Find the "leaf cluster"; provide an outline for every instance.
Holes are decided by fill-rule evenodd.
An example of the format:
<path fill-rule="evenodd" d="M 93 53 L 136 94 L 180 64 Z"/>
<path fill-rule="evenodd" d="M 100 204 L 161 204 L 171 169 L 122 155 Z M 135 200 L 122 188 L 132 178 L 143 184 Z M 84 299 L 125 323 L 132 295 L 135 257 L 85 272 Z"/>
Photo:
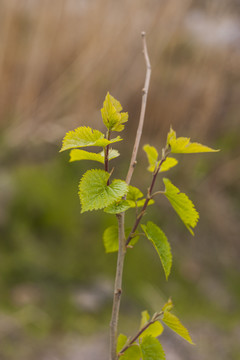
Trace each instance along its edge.
<path fill-rule="evenodd" d="M 189 138 L 177 137 L 175 132 L 171 127 L 167 137 L 166 146 L 160 151 L 161 156 L 156 148 L 147 144 L 143 146 L 148 162 L 148 171 L 152 173 L 152 181 L 146 195 L 139 188 L 127 184 L 123 179 L 112 179 L 113 169 L 109 171 L 109 161 L 119 156 L 118 150 L 109 147 L 122 140 L 120 136 L 111 137 L 113 131 L 119 132 L 123 130 L 129 114 L 122 112 L 122 107 L 119 101 L 107 93 L 101 112 L 103 122 L 106 127 L 106 135 L 98 130 L 83 126 L 67 133 L 63 140 L 61 151 L 70 150 L 70 161 L 92 160 L 104 165 L 104 169 L 92 169 L 85 172 L 82 177 L 79 184 L 79 195 L 82 213 L 94 210 L 103 210 L 107 213 L 116 215 L 125 212 L 129 209 L 135 209 L 136 215 L 135 222 L 131 228 L 125 228 L 125 248 L 134 246 L 141 235 L 145 236 L 153 246 L 159 256 L 167 281 L 170 275 L 172 264 L 172 256 L 171 247 L 166 235 L 160 227 L 151 221 L 141 225 L 143 233 L 138 233 L 137 231 L 148 206 L 154 204 L 154 196 L 159 194 L 165 196 L 174 210 L 192 235 L 199 219 L 199 215 L 193 203 L 186 194 L 182 192 L 167 178 L 163 178 L 164 189 L 153 193 L 153 188 L 157 184 L 156 180 L 159 173 L 168 171 L 178 164 L 178 160 L 168 155 L 175 154 L 184 154 L 210 152 L 218 151 L 195 142 L 191 142 Z M 136 338 L 129 339 L 124 335 L 120 334 L 118 338 L 117 352 L 121 355 L 121 360 L 149 360 L 166 359 L 162 346 L 157 338 L 162 334 L 165 324 L 183 338 L 192 344 L 191 338 L 187 330 L 180 321 L 171 311 L 173 306 L 170 300 L 164 306 L 159 314 L 154 314 L 151 320 L 147 311 L 142 312 L 141 326 Z M 119 250 L 119 230 L 117 226 L 113 225 L 104 230 L 103 241 L 106 253 L 111 253 Z M 101 151 L 94 152 L 80 149 L 84 147 L 100 147 Z"/>
<path fill-rule="evenodd" d="M 159 313 L 155 313 L 151 319 L 149 314 L 146 310 L 142 312 L 140 327 L 139 331 L 134 338 L 130 338 L 128 339 L 126 335 L 120 334 L 118 337 L 117 348 L 117 352 L 121 360 L 141 360 L 165 360 L 165 353 L 161 344 L 158 338 L 161 336 L 164 330 L 164 325 L 168 326 L 173 331 L 185 340 L 194 346 L 194 344 L 188 331 L 176 315 L 172 314 L 173 303 L 170 299 L 163 307 Z"/>

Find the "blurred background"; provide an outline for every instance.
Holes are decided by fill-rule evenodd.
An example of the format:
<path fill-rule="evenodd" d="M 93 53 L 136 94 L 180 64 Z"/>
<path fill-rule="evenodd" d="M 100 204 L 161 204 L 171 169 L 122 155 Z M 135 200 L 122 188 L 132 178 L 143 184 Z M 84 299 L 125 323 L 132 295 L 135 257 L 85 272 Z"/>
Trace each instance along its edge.
<path fill-rule="evenodd" d="M 104 131 L 99 112 L 107 90 L 122 103 L 124 110 L 129 112 L 129 121 L 123 134 L 124 141 L 116 145 L 122 158 L 113 161 L 115 176 L 125 178 L 139 116 L 145 71 L 140 32 L 145 29 L 152 68 L 152 74 L 142 144 L 149 143 L 161 150 L 171 123 L 179 136 L 189 136 L 193 140 L 222 150 L 216 154 L 190 155 L 181 156 L 179 165 L 167 174 L 174 184 L 190 196 L 200 213 L 200 221 L 193 239 L 165 200 L 160 197 L 145 217 L 159 224 L 168 236 L 173 252 L 173 271 L 167 284 L 158 258 L 148 241 L 142 238 L 134 248 L 128 251 L 125 267 L 120 329 L 128 335 L 137 332 L 141 310 L 147 309 L 151 312 L 158 311 L 170 295 L 174 299 L 176 313 L 188 328 L 197 346 L 193 347 L 166 330 L 161 338 L 168 360 L 240 359 L 240 244 L 239 240 L 240 178 L 240 4 L 239 0 L 150 0 L 146 1 L 74 0 L 0 0 L 0 272 L 0 360 L 71 360 L 80 359 L 103 360 L 107 358 L 108 334 L 116 259 L 116 254 L 105 254 L 102 239 L 103 230 L 116 221 L 114 216 L 93 212 L 81 215 L 77 191 L 80 175 L 94 164 L 68 163 L 69 153 L 58 153 L 65 132 L 85 124 Z M 132 183 L 145 192 L 152 175 L 146 171 L 147 163 L 145 155 L 141 149 Z M 129 226 L 133 220 L 133 213 L 128 220 Z"/>

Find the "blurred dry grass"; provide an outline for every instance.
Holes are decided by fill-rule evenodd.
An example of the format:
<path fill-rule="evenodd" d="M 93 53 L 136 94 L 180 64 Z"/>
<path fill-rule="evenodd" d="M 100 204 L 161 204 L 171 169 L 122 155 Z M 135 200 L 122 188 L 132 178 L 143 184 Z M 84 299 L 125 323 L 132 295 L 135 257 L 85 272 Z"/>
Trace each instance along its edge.
<path fill-rule="evenodd" d="M 211 279 L 215 276 L 221 280 L 226 277 L 226 267 L 232 268 L 234 278 L 239 270 L 239 242 L 240 224 L 239 219 L 240 197 L 239 185 L 240 171 L 240 149 L 239 144 L 240 118 L 240 9 L 238 1 L 144 0 L 139 1 L 81 0 L 0 0 L 0 127 L 2 172 L 28 159 L 32 162 L 54 158 L 61 139 L 67 130 L 85 124 L 99 128 L 101 123 L 99 110 L 107 90 L 119 99 L 130 116 L 126 137 L 130 144 L 137 125 L 145 70 L 141 49 L 140 32 L 146 30 L 149 52 L 153 69 L 143 139 L 155 145 L 164 140 L 170 124 L 181 134 L 222 149 L 221 154 L 203 161 L 183 160 L 184 170 L 176 174 L 180 183 L 194 191 L 202 219 L 201 240 L 190 242 L 186 248 L 180 240 L 183 234 L 172 235 L 176 242 L 176 250 L 185 260 L 195 256 L 196 261 L 188 260 L 179 265 L 186 279 L 197 281 L 215 302 L 227 288 L 215 285 L 216 291 L 209 291 L 212 287 Z M 1 204 L 5 204 L 5 197 L 1 195 Z"/>

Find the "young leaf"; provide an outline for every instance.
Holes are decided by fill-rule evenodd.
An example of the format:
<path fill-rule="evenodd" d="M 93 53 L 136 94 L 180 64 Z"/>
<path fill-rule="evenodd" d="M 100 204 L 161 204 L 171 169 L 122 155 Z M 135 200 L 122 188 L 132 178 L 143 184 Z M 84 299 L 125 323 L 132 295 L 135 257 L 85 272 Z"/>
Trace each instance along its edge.
<path fill-rule="evenodd" d="M 162 346 L 158 340 L 151 336 L 146 336 L 148 337 L 144 337 L 143 340 L 140 345 L 141 346 L 142 356 L 142 360 L 165 360 L 165 354 L 163 350 Z"/>
<path fill-rule="evenodd" d="M 168 303 L 165 303 L 162 309 L 162 311 L 171 311 L 172 310 L 174 306 L 172 302 L 171 298 L 166 302 Z"/>
<path fill-rule="evenodd" d="M 123 348 L 127 342 L 128 339 L 126 335 L 122 334 L 119 334 L 117 341 L 117 353 L 119 353 Z"/>
<path fill-rule="evenodd" d="M 197 224 L 199 218 L 199 214 L 196 210 L 194 205 L 190 199 L 188 198 L 186 194 L 180 192 L 180 191 L 177 187 L 173 185 L 169 179 L 163 177 L 163 181 L 165 185 L 165 196 L 167 197 L 170 202 L 172 206 L 179 216 L 192 235 L 194 235 L 192 228 L 194 228 Z"/>
<path fill-rule="evenodd" d="M 150 220 L 146 225 L 142 225 L 142 228 L 147 237 L 153 244 L 159 256 L 165 273 L 166 278 L 167 280 L 170 273 L 172 264 L 172 259 L 171 248 L 166 236 L 160 228 L 152 222 Z"/>
<path fill-rule="evenodd" d="M 120 359 L 123 360 L 140 360 L 141 358 L 141 351 L 139 345 L 135 344 L 133 345 L 132 345 L 125 351 L 123 355 L 121 355 Z"/>
<path fill-rule="evenodd" d="M 220 150 L 215 150 L 207 146 L 197 143 L 192 143 L 190 142 L 190 138 L 182 137 L 177 138 L 176 136 L 176 132 L 171 128 L 169 133 L 168 134 L 167 143 L 170 147 L 172 153 L 193 153 L 212 152 L 216 152 Z"/>
<path fill-rule="evenodd" d="M 143 149 L 146 153 L 148 160 L 149 164 L 148 171 L 153 172 L 154 172 L 155 169 L 158 163 L 158 153 L 155 147 L 151 146 L 147 144 L 145 145 L 144 145 Z"/>
<path fill-rule="evenodd" d="M 90 160 L 97 161 L 103 164 L 104 164 L 104 153 L 103 151 L 99 153 L 94 153 L 83 150 L 76 149 L 72 149 L 70 153 L 70 162 L 82 160 Z M 118 151 L 116 150 L 111 149 L 109 150 L 108 159 L 110 160 L 115 158 L 119 156 L 120 155 Z"/>
<path fill-rule="evenodd" d="M 70 162 L 82 160 L 91 160 L 96 161 L 102 163 L 104 163 L 104 157 L 99 153 L 94 153 L 83 150 L 76 149 L 72 149 L 70 153 Z"/>
<path fill-rule="evenodd" d="M 185 328 L 177 317 L 168 311 L 166 310 L 165 309 L 164 314 L 162 320 L 165 324 L 180 336 L 190 343 L 194 345 L 194 344 L 191 338 L 187 329 Z"/>
<path fill-rule="evenodd" d="M 156 321 L 147 328 L 140 336 L 140 338 L 142 338 L 146 336 L 150 336 L 157 337 L 161 335 L 164 329 L 164 328 L 160 322 L 158 321 Z M 140 314 L 142 315 L 141 320 L 141 324 L 140 329 L 141 329 L 149 322 L 150 318 L 150 317 L 147 311 L 144 311 Z"/>
<path fill-rule="evenodd" d="M 119 150 L 113 149 L 109 149 L 108 158 L 110 160 L 111 160 L 119 156 L 120 155 L 118 151 Z M 104 152 L 103 150 L 100 154 L 101 154 L 103 158 L 104 160 Z"/>
<path fill-rule="evenodd" d="M 142 199 L 137 201 L 136 202 L 131 200 L 128 200 L 128 202 L 131 208 L 140 207 L 142 207 L 144 204 L 146 199 Z M 150 199 L 149 203 L 148 201 L 148 206 L 154 204 L 154 200 L 152 199 Z"/>
<path fill-rule="evenodd" d="M 83 126 L 71 131 L 69 131 L 65 136 L 63 140 L 62 148 L 61 148 L 60 152 L 66 150 L 74 148 L 90 146 L 97 146 L 104 147 L 111 143 L 114 143 L 122 140 L 119 136 L 113 139 L 109 140 L 107 140 L 104 136 L 104 134 L 97 130 L 95 130 L 89 127 Z"/>
<path fill-rule="evenodd" d="M 105 125 L 109 130 L 114 131 L 122 131 L 124 128 L 123 122 L 124 123 L 128 121 L 128 113 L 121 113 L 122 107 L 119 101 L 118 101 L 112 96 L 108 93 L 107 94 L 103 103 L 103 107 L 101 110 L 102 118 Z"/>
<path fill-rule="evenodd" d="M 119 246 L 118 239 L 118 228 L 116 225 L 112 225 L 105 230 L 103 234 L 103 241 L 106 253 L 109 253 L 118 251 Z M 139 236 L 134 236 L 136 237 L 132 238 L 129 244 L 129 245 L 133 245 L 132 246 L 136 244 L 139 238 Z M 129 233 L 130 233 L 131 229 L 127 229 L 126 232 L 126 238 Z"/>
<path fill-rule="evenodd" d="M 169 157 L 167 157 L 165 161 L 162 164 L 160 168 L 160 172 L 168 171 L 170 169 L 178 164 L 178 162 L 175 158 Z"/>
<path fill-rule="evenodd" d="M 138 199 L 143 197 L 143 193 L 136 187 L 129 185 L 129 189 L 126 199 L 129 200 L 134 201 L 134 202 L 138 200 Z"/>
<path fill-rule="evenodd" d="M 131 207 L 129 203 L 129 201 L 125 200 L 121 200 L 117 202 L 115 202 L 104 209 L 104 212 L 111 214 L 117 214 L 123 212 L 124 212 Z"/>
<path fill-rule="evenodd" d="M 158 166 L 160 162 L 158 159 L 158 153 L 155 147 L 149 145 L 145 145 L 143 148 L 147 155 L 149 164 L 148 171 L 153 172 Z M 174 158 L 170 157 L 167 157 L 165 161 L 162 164 L 160 170 L 160 172 L 168 171 L 168 170 L 176 165 L 177 165 L 178 161 Z"/>
<path fill-rule="evenodd" d="M 128 186 L 125 181 L 119 180 L 113 180 L 111 184 L 107 185 L 108 180 L 110 175 L 103 170 L 94 169 L 92 170 L 88 170 L 83 176 L 80 182 L 79 187 L 79 194 L 80 200 L 82 207 L 81 213 L 89 210 L 93 210 L 102 209 L 108 206 L 114 202 L 121 199 L 128 191 Z"/>

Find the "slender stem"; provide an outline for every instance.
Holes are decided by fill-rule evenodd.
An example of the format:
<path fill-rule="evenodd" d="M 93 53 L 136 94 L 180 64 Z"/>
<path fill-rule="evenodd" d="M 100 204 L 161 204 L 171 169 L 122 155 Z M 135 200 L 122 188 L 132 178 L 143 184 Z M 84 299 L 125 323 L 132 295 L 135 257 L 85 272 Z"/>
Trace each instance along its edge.
<path fill-rule="evenodd" d="M 161 166 L 166 159 L 167 157 L 168 156 L 164 154 L 164 155 L 159 164 L 153 175 L 152 181 L 149 189 L 148 190 L 148 194 L 143 206 L 139 214 L 136 219 L 136 220 L 128 237 L 126 241 L 126 246 L 128 246 L 128 245 L 131 240 L 133 235 L 137 229 L 140 222 L 145 212 L 149 202 L 152 197 L 152 193 L 156 180 L 158 174 L 160 170 Z"/>
<path fill-rule="evenodd" d="M 143 48 L 143 52 L 145 60 L 146 66 L 146 74 L 144 86 L 142 93 L 142 98 L 141 109 L 138 127 L 133 150 L 129 168 L 126 179 L 127 184 L 130 184 L 135 165 L 136 165 L 136 160 L 142 132 L 145 116 L 146 106 L 150 80 L 151 74 L 151 67 L 147 49 L 146 40 L 146 33 L 142 31 Z"/>
<path fill-rule="evenodd" d="M 117 332 L 119 312 L 121 298 L 122 290 L 122 280 L 124 261 L 126 251 L 125 242 L 124 219 L 123 213 L 117 215 L 118 223 L 119 248 L 118 252 L 117 267 L 115 279 L 114 292 L 113 306 L 112 311 L 112 316 L 110 324 L 110 360 L 116 360 L 117 358 L 116 348 L 117 344 Z"/>
<path fill-rule="evenodd" d="M 118 354 L 118 358 L 119 357 L 135 342 L 148 327 L 154 323 L 159 320 L 160 316 L 164 313 L 163 312 L 162 310 L 161 312 L 157 314 L 139 330 L 135 336 L 124 346 Z"/>
<path fill-rule="evenodd" d="M 110 324 L 110 360 L 117 360 L 118 357 L 116 349 L 117 345 L 117 335 L 118 321 L 122 288 L 122 280 L 124 260 L 126 251 L 125 235 L 124 226 L 125 213 L 121 213 L 117 215 L 118 221 L 119 245 L 116 273 L 114 291 L 113 307 L 112 312 L 112 316 Z M 142 32 L 143 47 L 143 51 L 146 64 L 146 74 L 142 98 L 141 110 L 140 114 L 139 123 L 136 136 L 135 142 L 129 167 L 128 173 L 126 179 L 127 184 L 130 184 L 132 176 L 136 162 L 137 154 L 142 133 L 143 126 L 145 115 L 146 105 L 149 86 L 150 81 L 151 69 L 146 43 L 145 32 Z M 108 168 L 108 161 L 107 148 L 106 146 L 105 155 L 105 169 Z"/>
<path fill-rule="evenodd" d="M 104 168 L 106 172 L 109 172 L 109 157 L 108 159 L 109 153 L 109 143 L 104 149 Z M 110 130 L 108 130 L 107 133 L 107 140 L 110 140 Z M 108 179 L 107 185 L 109 185 L 109 181 Z"/>

